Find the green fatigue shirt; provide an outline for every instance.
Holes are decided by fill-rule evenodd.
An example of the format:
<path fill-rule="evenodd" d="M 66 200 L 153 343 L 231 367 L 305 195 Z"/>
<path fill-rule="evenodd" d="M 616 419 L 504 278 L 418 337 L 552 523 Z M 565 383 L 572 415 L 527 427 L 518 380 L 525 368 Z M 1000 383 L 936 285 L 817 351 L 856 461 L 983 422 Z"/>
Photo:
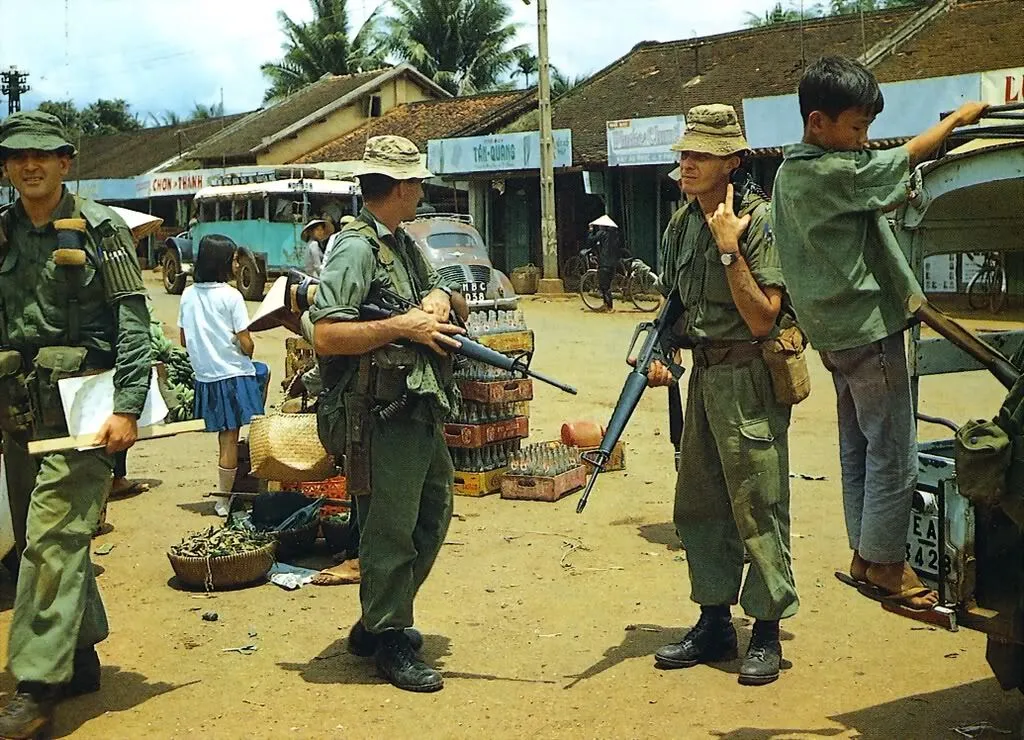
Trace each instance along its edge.
<path fill-rule="evenodd" d="M 678 289 L 685 311 L 685 335 L 692 341 L 748 341 L 755 339 L 735 306 L 729 287 L 726 272 L 728 268 L 721 263 L 719 251 L 698 201 L 694 200 L 674 213 L 663 235 L 660 251 L 663 290 Z M 768 204 L 759 196 L 750 192 L 743 200 L 738 215 L 751 214 L 751 220 L 740 242 L 740 250 L 758 286 L 786 289 L 768 216 Z"/>
<path fill-rule="evenodd" d="M 51 220 L 83 216 L 88 224 L 84 246 L 87 257 L 84 267 L 56 266 L 52 255 L 58 245 L 57 232 L 51 222 L 35 228 L 19 200 L 0 215 L 0 231 L 6 234 L 6 244 L 0 244 L 0 346 L 20 351 L 26 366 L 31 364 L 40 348 L 50 346 L 80 346 L 88 350 L 84 369 L 114 369 L 114 413 L 141 414 L 149 388 L 151 361 L 148 314 L 142 278 L 129 228 L 115 212 L 104 206 L 75 196 L 65 189 Z M 77 324 L 78 341 L 72 338 Z"/>
<path fill-rule="evenodd" d="M 809 144 L 796 144 L 784 148 L 784 161 L 776 177 L 772 205 L 773 223 L 792 302 L 811 344 L 820 351 L 838 350 L 866 345 L 905 329 L 908 322 L 905 298 L 896 287 L 885 250 L 901 251 L 884 214 L 906 199 L 909 188 L 909 152 L 903 147 L 882 151 L 828 151 Z"/>
<path fill-rule="evenodd" d="M 431 290 L 440 287 L 458 288 L 448 285 L 426 261 L 422 253 L 402 228 L 394 234 L 364 207 L 358 217 L 344 228 L 321 271 L 319 288 L 309 315 L 312 322 L 358 319 L 360 306 L 379 288 L 388 289 L 418 304 Z M 430 404 L 417 404 L 413 410 L 415 416 L 429 415 L 426 421 L 442 421 L 448 416 L 457 400 L 454 384 L 443 379 L 451 376 L 444 366 L 451 360 L 439 357 L 427 347 L 415 345 L 415 362 L 406 379 L 406 387 L 410 394 L 428 399 Z M 359 356 L 340 356 L 321 357 L 320 363 L 325 391 L 329 392 L 341 383 L 343 391 L 354 381 Z"/>

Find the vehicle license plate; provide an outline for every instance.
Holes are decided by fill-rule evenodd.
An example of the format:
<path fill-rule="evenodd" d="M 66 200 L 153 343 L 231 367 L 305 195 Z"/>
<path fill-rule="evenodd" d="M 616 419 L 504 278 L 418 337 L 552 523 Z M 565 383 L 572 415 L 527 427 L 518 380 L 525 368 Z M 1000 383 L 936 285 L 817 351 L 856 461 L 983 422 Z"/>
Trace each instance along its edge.
<path fill-rule="evenodd" d="M 938 541 L 938 531 L 939 523 L 938 516 L 912 511 L 910 524 L 908 529 L 906 549 L 907 560 L 915 570 L 938 577 L 938 560 L 939 556 Z M 947 572 L 950 564 L 946 562 Z"/>
<path fill-rule="evenodd" d="M 463 296 L 470 301 L 482 301 L 486 299 L 486 293 L 487 283 L 482 281 L 470 281 L 464 283 L 462 289 Z"/>

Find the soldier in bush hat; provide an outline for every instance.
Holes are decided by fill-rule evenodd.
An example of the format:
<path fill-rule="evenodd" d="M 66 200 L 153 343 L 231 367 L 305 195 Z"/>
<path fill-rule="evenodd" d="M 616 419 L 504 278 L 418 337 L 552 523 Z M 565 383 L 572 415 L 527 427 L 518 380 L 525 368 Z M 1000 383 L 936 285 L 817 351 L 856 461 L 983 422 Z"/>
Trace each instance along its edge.
<path fill-rule="evenodd" d="M 421 181 L 431 176 L 414 144 L 401 136 L 370 137 L 357 173 L 366 207 L 337 235 L 322 270 L 320 287 L 309 315 L 314 323 L 314 346 L 319 357 L 324 390 L 317 408 L 321 441 L 332 454 L 345 456 L 347 484 L 355 503 L 360 530 L 361 615 L 348 636 L 348 651 L 360 656 L 374 656 L 385 678 L 400 689 L 423 692 L 442 689 L 442 676 L 416 655 L 423 638 L 412 627 L 414 597 L 430 570 L 445 537 L 452 511 L 453 467 L 441 427 L 457 400 L 448 350 L 458 344 L 453 337 L 464 330 L 449 322 L 454 285 L 446 286 L 399 224 L 414 218 L 423 193 Z M 359 307 L 383 284 L 420 306 L 394 318 L 368 322 L 359 320 Z M 404 346 L 393 345 L 396 339 L 408 340 Z"/>
<path fill-rule="evenodd" d="M 731 179 L 749 148 L 732 106 L 704 104 L 688 111 L 685 133 L 672 149 L 680 153 L 681 190 L 691 199 L 672 218 L 663 237 L 660 258 L 664 290 L 677 291 L 686 310 L 682 330 L 693 354 L 680 451 L 674 511 L 675 525 L 686 550 L 691 580 L 691 598 L 701 606 L 700 620 L 681 640 L 657 651 L 655 664 L 664 668 L 682 668 L 737 657 L 737 639 L 729 607 L 739 602 L 746 614 L 755 619 L 753 634 L 739 677 L 740 684 L 765 684 L 778 678 L 781 661 L 778 620 L 795 614 L 798 602 L 791 566 L 789 535 L 788 430 L 791 407 L 777 402 L 758 341 L 775 334 L 785 300 L 785 288 L 767 217 L 767 202 L 757 191 L 735 193 Z M 649 371 L 650 385 L 668 385 L 673 378 L 660 362 Z M 743 574 L 745 549 L 752 561 L 744 581 Z"/>
<path fill-rule="evenodd" d="M 99 690 L 101 666 L 94 646 L 108 635 L 106 618 L 90 563 L 90 540 L 112 481 L 113 454 L 129 448 L 137 438 L 137 420 L 147 397 L 151 364 L 145 292 L 131 234 L 123 220 L 107 207 L 72 194 L 62 185 L 76 152 L 58 118 L 39 111 L 14 113 L 0 124 L 0 165 L 20 196 L 0 216 L 0 296 L 0 417 L 12 512 L 19 548 L 23 548 L 9 642 L 9 667 L 17 683 L 16 695 L 0 713 L 0 737 L 33 737 L 48 730 L 54 703 L 63 698 Z M 114 368 L 113 412 L 96 435 L 96 449 L 61 451 L 31 458 L 26 450 L 29 441 L 69 434 L 55 383 L 61 377 Z"/>

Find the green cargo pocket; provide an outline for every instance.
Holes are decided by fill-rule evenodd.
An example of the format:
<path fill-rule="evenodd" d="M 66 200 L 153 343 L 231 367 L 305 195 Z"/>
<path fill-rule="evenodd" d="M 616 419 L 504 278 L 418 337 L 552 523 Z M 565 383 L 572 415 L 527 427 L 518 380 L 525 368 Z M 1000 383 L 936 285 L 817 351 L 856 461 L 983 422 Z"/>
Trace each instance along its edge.
<path fill-rule="evenodd" d="M 993 421 L 973 420 L 964 424 L 956 433 L 954 447 L 955 468 L 959 493 L 977 505 L 997 506 L 1006 492 L 1007 476 L 1010 466 L 1012 454 L 1011 440 L 1003 428 Z"/>
<path fill-rule="evenodd" d="M 742 436 L 748 440 L 755 442 L 771 443 L 775 441 L 775 437 L 773 433 L 768 418 L 745 421 L 740 424 L 739 430 Z"/>
<path fill-rule="evenodd" d="M 41 348 L 37 353 L 32 371 L 28 377 L 28 384 L 37 430 L 44 430 L 48 432 L 67 433 L 67 427 L 58 385 L 59 380 L 80 374 L 88 351 L 81 347 L 53 346 Z"/>
<path fill-rule="evenodd" d="M 345 418 L 345 412 L 343 398 L 344 394 L 339 386 L 330 391 L 322 393 L 318 399 L 316 408 L 318 433 L 321 443 L 328 452 L 339 459 L 345 454 L 346 429 Z"/>

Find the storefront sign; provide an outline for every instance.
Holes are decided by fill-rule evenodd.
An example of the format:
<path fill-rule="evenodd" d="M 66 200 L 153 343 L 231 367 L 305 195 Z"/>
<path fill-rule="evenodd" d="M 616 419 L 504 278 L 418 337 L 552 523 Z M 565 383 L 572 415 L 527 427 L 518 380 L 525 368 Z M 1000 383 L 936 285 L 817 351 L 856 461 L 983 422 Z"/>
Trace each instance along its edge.
<path fill-rule="evenodd" d="M 981 99 L 985 102 L 995 105 L 1001 105 L 1017 103 L 1024 103 L 1024 68 L 1015 68 L 982 73 L 981 88 Z"/>
<path fill-rule="evenodd" d="M 671 150 L 671 146 L 680 138 L 685 129 L 685 116 L 681 115 L 610 121 L 606 124 L 607 149 L 609 166 L 670 164 L 677 161 L 679 155 Z"/>
<path fill-rule="evenodd" d="M 533 169 L 540 169 L 540 141 L 539 132 L 524 132 L 487 136 L 429 140 L 428 145 L 427 168 L 436 174 L 446 174 Z M 553 131 L 554 145 L 554 168 L 572 167 L 571 132 L 568 128 Z"/>
<path fill-rule="evenodd" d="M 135 179 L 136 198 L 185 195 L 192 195 L 204 187 L 224 185 L 236 185 L 271 181 L 281 176 L 272 169 L 228 168 L 229 169 L 210 169 L 173 172 L 165 172 L 142 175 Z"/>

